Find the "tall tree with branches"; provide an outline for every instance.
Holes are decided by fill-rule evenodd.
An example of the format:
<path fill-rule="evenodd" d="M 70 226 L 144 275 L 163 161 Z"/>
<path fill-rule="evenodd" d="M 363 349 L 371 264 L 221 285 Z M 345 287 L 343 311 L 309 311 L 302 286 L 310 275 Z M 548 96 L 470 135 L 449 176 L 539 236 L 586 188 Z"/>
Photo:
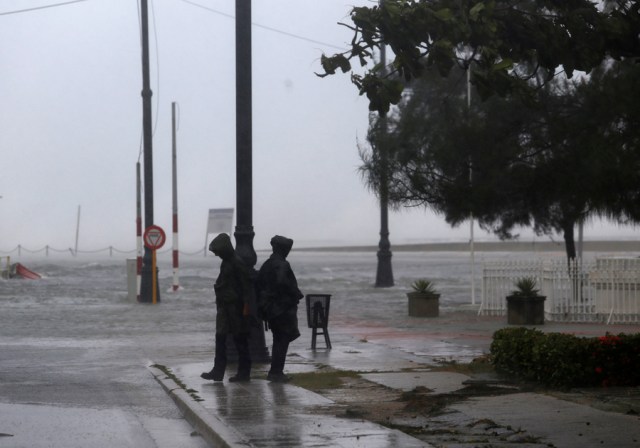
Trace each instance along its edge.
<path fill-rule="evenodd" d="M 387 0 L 380 6 L 353 8 L 351 14 L 353 37 L 350 51 L 321 58 L 325 76 L 348 71 L 360 94 L 368 97 L 370 110 L 385 114 L 397 103 L 410 110 L 412 100 L 420 101 L 417 79 L 437 86 L 436 73 L 446 78 L 456 67 L 470 71 L 475 91 L 484 101 L 481 109 L 464 114 L 459 92 L 450 93 L 422 107 L 415 124 L 406 115 L 402 126 L 390 124 L 391 136 L 380 137 L 373 126 L 369 139 L 379 145 L 395 146 L 395 158 L 390 162 L 391 182 L 390 200 L 397 204 L 426 205 L 441 213 L 454 226 L 472 214 L 486 227 L 505 237 L 517 226 L 530 225 L 539 233 L 563 232 L 569 258 L 575 257 L 574 224 L 592 213 L 634 221 L 635 178 L 630 172 L 615 184 L 600 174 L 620 168 L 618 160 L 633 157 L 633 151 L 603 159 L 598 149 L 612 143 L 581 136 L 579 119 L 589 118 L 586 111 L 575 106 L 576 96 L 592 90 L 591 103 L 597 102 L 597 89 L 568 81 L 577 73 L 607 72 L 608 60 L 624 61 L 640 56 L 640 4 L 631 0 L 606 1 L 600 6 L 588 0 Z M 363 67 L 373 61 L 373 52 L 382 45 L 389 45 L 395 56 L 389 69 L 375 65 L 363 74 L 352 71 L 351 61 L 358 60 Z M 601 115 L 599 123 L 618 139 L 628 138 L 630 131 L 619 129 L 620 118 Z M 371 185 L 376 185 L 376 151 L 365 158 L 364 170 Z M 425 116 L 428 120 L 428 132 L 409 136 Z M 617 194 L 604 193 L 616 187 Z M 412 86 L 409 94 L 404 93 L 406 86 Z"/>
<path fill-rule="evenodd" d="M 375 192 L 381 171 L 376 149 L 386 144 L 390 203 L 396 206 L 426 206 L 439 213 L 453 226 L 460 224 L 472 214 L 481 227 L 509 239 L 517 227 L 530 226 L 539 234 L 563 234 L 568 259 L 576 258 L 574 230 L 577 223 L 592 216 L 600 216 L 626 223 L 640 220 L 637 197 L 640 192 L 640 150 L 636 123 L 640 116 L 637 104 L 629 99 L 640 87 L 636 80 L 639 64 L 609 63 L 581 81 L 555 81 L 538 90 L 535 103 L 526 106 L 514 96 L 494 97 L 467 107 L 464 73 L 454 69 L 446 79 L 433 72 L 414 82 L 399 104 L 387 118 L 387 133 L 380 133 L 375 125 L 371 127 L 368 137 L 372 151 L 360 148 L 363 161 L 362 174 Z"/>

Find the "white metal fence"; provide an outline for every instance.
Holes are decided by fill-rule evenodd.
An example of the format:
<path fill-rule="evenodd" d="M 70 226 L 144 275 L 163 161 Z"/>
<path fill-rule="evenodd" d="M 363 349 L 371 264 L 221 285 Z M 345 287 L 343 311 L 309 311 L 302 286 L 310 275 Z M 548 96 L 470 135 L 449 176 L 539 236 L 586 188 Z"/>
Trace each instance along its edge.
<path fill-rule="evenodd" d="M 486 263 L 483 268 L 482 300 L 479 313 L 487 315 L 505 315 L 507 310 L 506 298 L 515 288 L 515 282 L 522 277 L 531 277 L 535 279 L 541 295 L 546 296 L 545 307 L 545 319 L 550 321 L 625 323 L 635 324 L 640 323 L 640 258 L 600 258 L 589 262 L 578 260 L 569 266 L 566 260 L 509 261 L 502 263 Z"/>

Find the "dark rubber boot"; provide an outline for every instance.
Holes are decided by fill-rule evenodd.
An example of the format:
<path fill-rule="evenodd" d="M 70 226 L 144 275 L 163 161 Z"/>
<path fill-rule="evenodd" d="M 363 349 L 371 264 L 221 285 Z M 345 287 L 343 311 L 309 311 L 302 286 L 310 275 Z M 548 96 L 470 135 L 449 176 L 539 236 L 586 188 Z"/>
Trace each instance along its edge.
<path fill-rule="evenodd" d="M 269 375 L 275 378 L 283 374 L 289 343 L 287 336 L 277 331 L 273 331 L 273 336 L 272 357 Z"/>
<path fill-rule="evenodd" d="M 241 334 L 234 337 L 234 341 L 238 354 L 238 369 L 237 374 L 229 379 L 230 382 L 245 382 L 250 380 L 250 376 L 252 364 L 249 348 L 248 335 L 244 334 Z"/>
<path fill-rule="evenodd" d="M 219 381 L 223 380 L 227 364 L 226 343 L 226 334 L 216 334 L 214 366 L 210 372 L 205 372 L 201 374 L 201 378 L 208 380 Z"/>

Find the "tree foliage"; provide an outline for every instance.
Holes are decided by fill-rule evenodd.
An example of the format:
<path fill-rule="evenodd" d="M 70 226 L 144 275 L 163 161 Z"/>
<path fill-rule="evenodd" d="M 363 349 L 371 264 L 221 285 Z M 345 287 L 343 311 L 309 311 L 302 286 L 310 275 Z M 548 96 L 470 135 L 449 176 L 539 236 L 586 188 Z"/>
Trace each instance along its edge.
<path fill-rule="evenodd" d="M 578 222 L 592 216 L 603 216 L 624 223 L 640 221 L 640 104 L 635 100 L 640 94 L 640 64 L 625 61 L 601 66 L 588 77 L 572 81 L 556 80 L 537 90 L 535 102 L 526 107 L 515 96 L 493 97 L 483 102 L 474 101 L 469 108 L 466 97 L 466 77 L 464 71 L 453 69 L 445 79 L 431 69 L 418 81 L 413 82 L 409 91 L 384 121 L 378 121 L 371 127 L 368 139 L 374 151 L 368 152 L 361 149 L 364 176 L 376 192 L 383 181 L 379 147 L 383 145 L 388 176 L 389 200 L 392 205 L 428 206 L 443 216 L 454 227 L 473 216 L 483 228 L 508 239 L 516 227 L 530 226 L 539 234 L 563 233 L 569 259 L 576 256 L 573 229 Z"/>
<path fill-rule="evenodd" d="M 406 82 L 424 77 L 427 68 L 435 68 L 441 75 L 447 75 L 453 67 L 472 68 L 472 81 L 481 97 L 485 99 L 496 93 L 500 95 L 515 94 L 528 101 L 534 100 L 533 91 L 541 86 L 530 82 L 535 77 L 547 82 L 562 72 L 570 79 L 576 70 L 588 73 L 608 57 L 616 59 L 639 56 L 640 5 L 635 0 L 607 1 L 601 9 L 591 0 L 386 0 L 379 5 L 353 8 L 351 12 L 351 24 L 344 24 L 354 31 L 350 50 L 330 56 L 322 55 L 321 62 L 324 72 L 318 76 L 332 75 L 338 71 L 349 72 L 361 95 L 367 95 L 370 110 L 386 114 L 391 106 L 399 102 Z M 374 51 L 387 44 L 395 55 L 389 70 L 374 63 Z M 352 60 L 357 60 L 362 67 L 374 64 L 363 75 L 352 71 Z"/>
<path fill-rule="evenodd" d="M 539 234 L 562 232 L 570 259 L 576 256 L 572 230 L 577 222 L 590 216 L 604 216 L 622 222 L 640 222 L 638 207 L 640 190 L 638 124 L 638 59 L 640 55 L 640 2 L 629 0 L 595 2 L 588 0 L 385 0 L 376 6 L 353 8 L 349 26 L 354 32 L 350 51 L 322 58 L 323 76 L 349 71 L 361 95 L 367 95 L 370 110 L 381 114 L 367 136 L 375 151 L 363 154 L 363 173 L 375 191 L 388 180 L 390 202 L 395 205 L 427 205 L 443 215 L 454 226 L 474 215 L 482 227 L 508 238 L 517 226 L 531 226 Z M 389 46 L 395 56 L 388 68 L 374 63 L 374 52 L 385 44 Z M 477 100 L 469 109 L 465 103 L 464 74 L 469 71 Z M 355 59 L 365 70 L 362 75 L 351 67 Z M 386 119 L 392 105 L 400 105 Z"/>

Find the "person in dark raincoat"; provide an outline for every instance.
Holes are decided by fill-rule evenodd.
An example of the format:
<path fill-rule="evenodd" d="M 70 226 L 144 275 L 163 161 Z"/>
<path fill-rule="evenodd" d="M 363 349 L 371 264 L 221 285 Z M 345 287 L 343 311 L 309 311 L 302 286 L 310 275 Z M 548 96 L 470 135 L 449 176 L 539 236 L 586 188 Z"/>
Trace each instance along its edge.
<path fill-rule="evenodd" d="M 273 382 L 285 382 L 289 379 L 283 372 L 289 344 L 300 336 L 297 315 L 298 302 L 304 296 L 298 288 L 297 281 L 289 263 L 286 259 L 293 245 L 293 240 L 282 236 L 274 236 L 271 240 L 273 252 L 269 259 L 262 265 L 259 271 L 257 280 L 258 310 L 262 319 L 266 321 L 273 334 L 272 361 L 267 379 Z"/>
<path fill-rule="evenodd" d="M 214 238 L 208 249 L 222 259 L 220 271 L 214 286 L 216 301 L 216 311 L 215 356 L 214 365 L 211 371 L 202 373 L 201 377 L 208 380 L 222 381 L 225 373 L 227 362 L 227 337 L 231 335 L 238 353 L 238 369 L 236 375 L 228 379 L 232 382 L 250 380 L 251 362 L 248 339 L 250 329 L 248 317 L 249 313 L 249 305 L 253 288 L 249 270 L 241 258 L 237 255 L 227 234 L 221 234 Z"/>

